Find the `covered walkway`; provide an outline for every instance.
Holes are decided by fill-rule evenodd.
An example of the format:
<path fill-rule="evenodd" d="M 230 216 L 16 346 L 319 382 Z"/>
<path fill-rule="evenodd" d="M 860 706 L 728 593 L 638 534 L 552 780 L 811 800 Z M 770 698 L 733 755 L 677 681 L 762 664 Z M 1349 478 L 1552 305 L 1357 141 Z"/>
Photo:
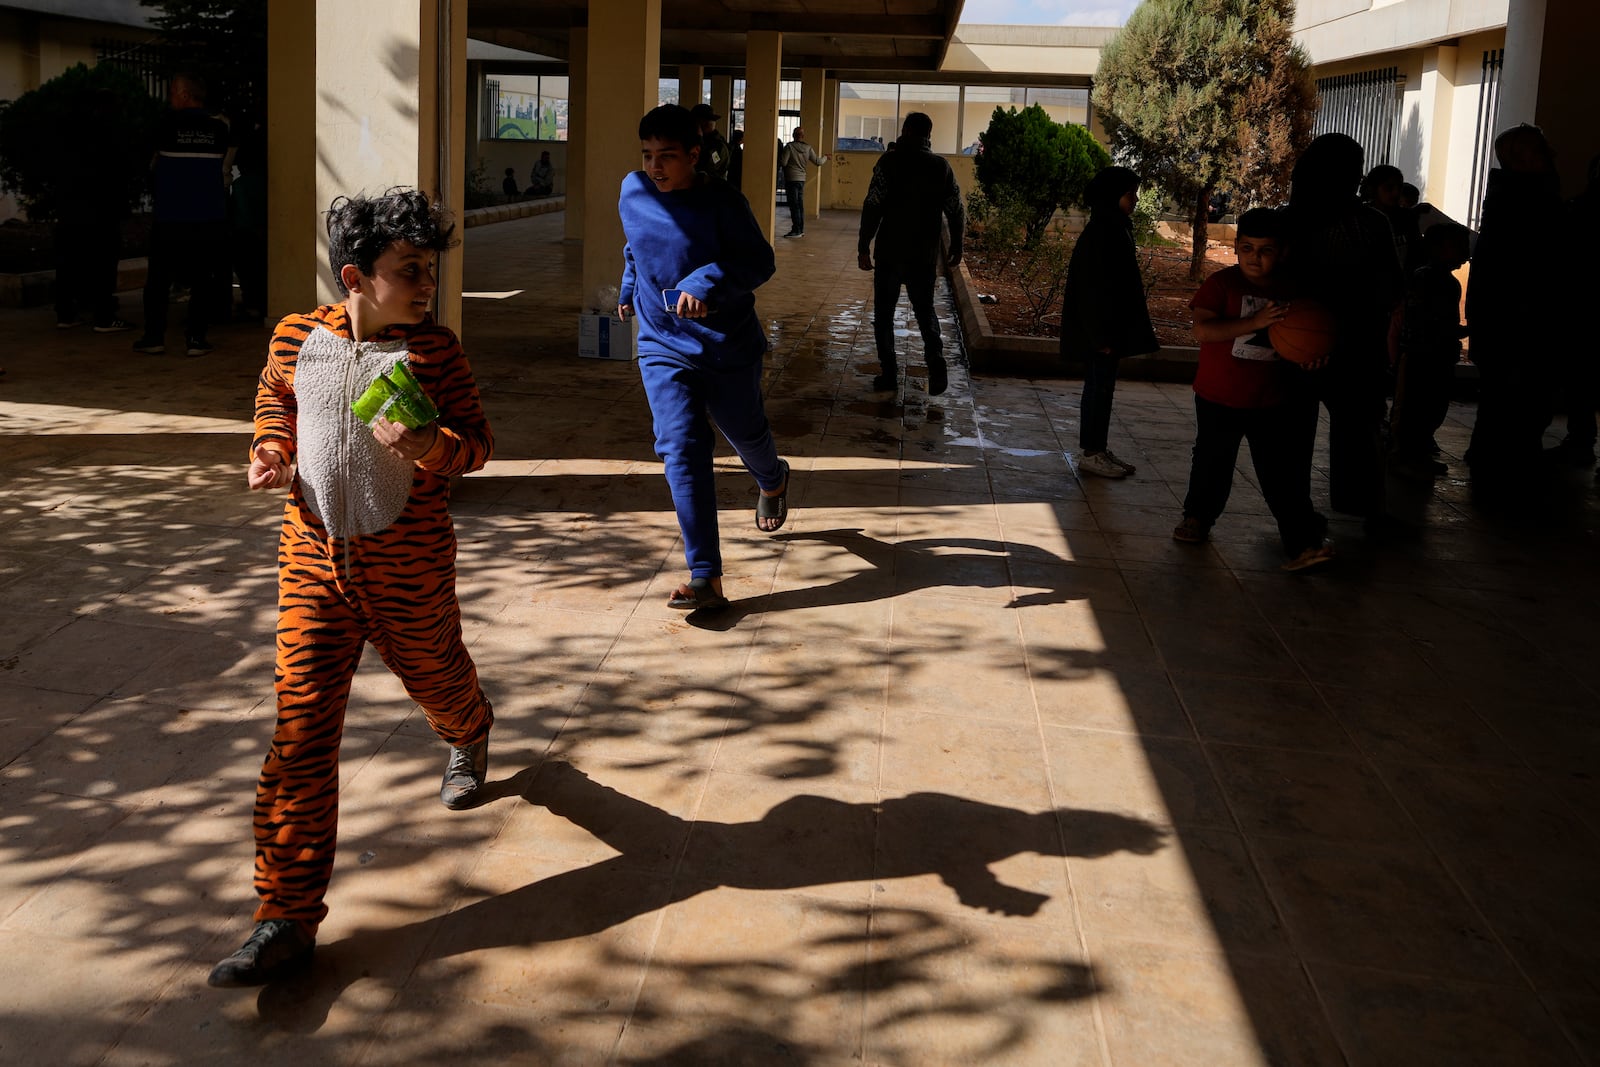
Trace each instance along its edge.
<path fill-rule="evenodd" d="M 803 241 L 779 241 L 779 274 L 759 295 L 771 336 L 770 411 L 795 475 L 790 523 L 774 538 L 755 532 L 753 485 L 724 454 L 723 538 L 734 610 L 702 626 L 662 606 L 683 565 L 635 369 L 575 357 L 579 262 L 558 214 L 477 228 L 465 235 L 465 336 L 499 440 L 495 460 L 459 487 L 460 579 L 470 644 L 497 708 L 489 803 L 452 814 L 434 800 L 445 751 L 373 656 L 358 679 L 345 739 L 342 848 L 313 975 L 254 994 L 206 989 L 205 971 L 249 930 L 252 786 L 270 731 L 276 499 L 243 490 L 250 399 L 266 336 L 234 327 L 210 359 L 130 356 L 124 337 L 55 331 L 49 308 L 0 312 L 10 343 L 0 397 L 0 1063 L 917 1065 L 1576 1064 L 1600 1062 L 1597 753 L 1595 494 L 1577 474 L 1554 511 L 1509 525 L 1470 508 L 1460 476 L 1413 502 L 1421 534 L 1381 548 L 1335 519 L 1341 568 L 1315 577 L 1281 575 L 1270 518 L 1245 472 L 1211 546 L 1173 544 L 1194 421 L 1187 387 L 1130 383 L 1119 390 L 1112 443 L 1140 472 L 1122 484 L 1075 478 L 1076 383 L 953 378 L 948 396 L 927 404 L 917 361 L 904 407 L 871 395 L 870 280 L 853 265 L 855 215 L 825 213 Z M 1468 427 L 1452 420 L 1441 437 L 1455 474 Z"/>

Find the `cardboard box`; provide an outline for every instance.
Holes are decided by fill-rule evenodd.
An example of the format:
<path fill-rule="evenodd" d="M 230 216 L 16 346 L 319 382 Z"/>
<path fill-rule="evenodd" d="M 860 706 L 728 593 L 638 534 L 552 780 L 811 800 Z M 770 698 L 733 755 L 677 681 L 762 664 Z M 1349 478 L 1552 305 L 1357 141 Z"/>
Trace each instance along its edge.
<path fill-rule="evenodd" d="M 613 315 L 594 313 L 581 313 L 579 328 L 579 356 L 587 358 L 618 360 L 637 360 L 636 323 L 632 320 L 624 321 Z"/>

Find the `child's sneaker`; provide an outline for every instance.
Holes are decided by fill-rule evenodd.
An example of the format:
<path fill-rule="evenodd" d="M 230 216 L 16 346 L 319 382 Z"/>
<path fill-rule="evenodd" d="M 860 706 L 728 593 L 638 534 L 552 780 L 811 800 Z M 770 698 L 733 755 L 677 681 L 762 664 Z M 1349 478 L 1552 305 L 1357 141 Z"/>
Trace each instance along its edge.
<path fill-rule="evenodd" d="M 1324 543 L 1306 549 L 1297 556 L 1283 564 L 1281 569 L 1287 572 L 1300 572 L 1317 568 L 1326 565 L 1334 560 L 1335 554 L 1331 545 Z"/>
<path fill-rule="evenodd" d="M 1079 471 L 1110 479 L 1119 479 L 1127 476 L 1131 469 L 1114 458 L 1109 451 L 1087 453 L 1079 459 Z"/>
<path fill-rule="evenodd" d="M 440 797 L 442 804 L 452 810 L 463 810 L 473 806 L 485 781 L 488 762 L 488 737 L 476 743 L 464 746 L 452 746 L 441 786 Z"/>
<path fill-rule="evenodd" d="M 1108 449 L 1104 452 L 1104 456 L 1112 463 L 1122 468 L 1127 475 L 1131 475 L 1135 473 L 1137 469 L 1135 465 L 1123 460 Z"/>
<path fill-rule="evenodd" d="M 1187 544 L 1201 544 L 1208 540 L 1210 526 L 1193 516 L 1185 516 L 1172 533 L 1172 538 L 1176 541 Z"/>

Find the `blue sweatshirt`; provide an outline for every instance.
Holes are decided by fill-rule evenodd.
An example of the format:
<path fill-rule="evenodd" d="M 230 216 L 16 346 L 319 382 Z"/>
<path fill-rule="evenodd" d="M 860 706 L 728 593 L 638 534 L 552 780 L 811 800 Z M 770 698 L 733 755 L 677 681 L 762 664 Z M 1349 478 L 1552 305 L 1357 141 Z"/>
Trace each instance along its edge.
<path fill-rule="evenodd" d="M 690 189 L 661 193 L 642 170 L 623 179 L 618 205 L 627 246 L 619 303 L 632 305 L 639 322 L 639 352 L 667 354 L 718 367 L 739 366 L 759 359 L 768 345 L 755 308 L 754 290 L 775 274 L 774 251 L 759 229 L 744 195 L 724 181 L 706 178 Z M 703 319 L 682 318 L 665 310 L 661 290 L 682 289 L 707 304 L 709 314 Z"/>

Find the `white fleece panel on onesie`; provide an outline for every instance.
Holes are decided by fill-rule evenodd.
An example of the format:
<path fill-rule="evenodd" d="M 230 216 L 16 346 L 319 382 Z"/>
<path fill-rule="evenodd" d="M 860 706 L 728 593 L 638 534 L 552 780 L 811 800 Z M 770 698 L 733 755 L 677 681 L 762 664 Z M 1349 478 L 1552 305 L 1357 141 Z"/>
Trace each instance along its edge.
<path fill-rule="evenodd" d="M 377 377 L 407 355 L 404 340 L 358 343 L 319 326 L 304 339 L 298 354 L 293 385 L 297 400 L 298 475 L 307 506 L 323 522 L 332 538 L 374 534 L 391 526 L 404 510 L 412 488 L 416 464 L 393 455 L 352 411 L 351 405 Z"/>

